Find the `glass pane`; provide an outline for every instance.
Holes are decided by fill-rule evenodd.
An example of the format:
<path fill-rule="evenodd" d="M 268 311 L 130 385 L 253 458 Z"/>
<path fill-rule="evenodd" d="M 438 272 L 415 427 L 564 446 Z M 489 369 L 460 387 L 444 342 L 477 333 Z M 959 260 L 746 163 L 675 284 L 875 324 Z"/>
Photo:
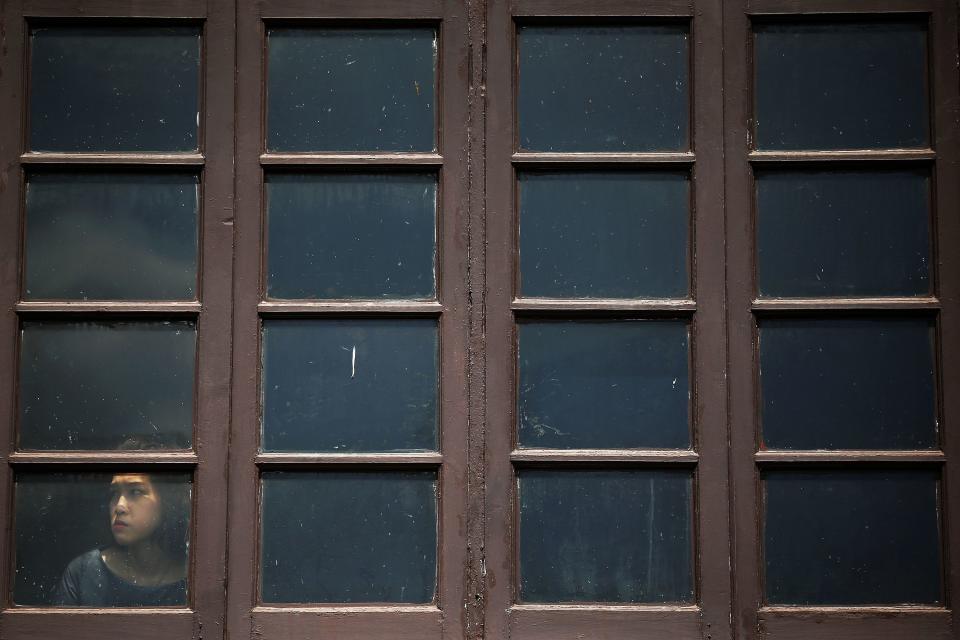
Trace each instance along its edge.
<path fill-rule="evenodd" d="M 924 295 L 930 292 L 930 186 L 928 170 L 903 171 L 846 171 L 842 173 L 800 171 L 759 173 L 757 177 L 759 287 L 761 295 L 813 297 L 826 296 L 897 296 Z"/>
<path fill-rule="evenodd" d="M 23 322 L 20 360 L 19 443 L 21 449 L 114 449 L 131 438 L 142 438 L 165 448 L 185 448 L 190 446 L 193 423 L 193 399 L 196 332 L 194 323 L 189 321 L 95 322 L 31 322 Z"/>
<path fill-rule="evenodd" d="M 557 297 L 681 297 L 688 293 L 687 250 L 689 207 L 689 180 L 685 173 L 605 173 L 537 172 L 521 174 L 519 179 L 520 219 L 521 291 L 524 296 Z"/>
<path fill-rule="evenodd" d="M 187 605 L 188 551 L 190 537 L 191 479 L 187 473 L 129 471 L 112 472 L 48 473 L 21 473 L 16 476 L 15 521 L 15 575 L 12 600 L 16 605 L 86 607 L 146 607 Z"/>
<path fill-rule="evenodd" d="M 692 556 L 692 479 L 687 471 L 550 471 L 531 470 L 519 472 L 520 546 L 520 600 L 527 602 L 689 602 L 693 599 Z"/>
<path fill-rule="evenodd" d="M 274 603 L 380 602 L 425 603 L 433 602 L 436 586 L 437 558 L 437 481 L 435 472 L 265 472 L 262 479 L 261 602 Z"/>
<path fill-rule="evenodd" d="M 435 147 L 435 82 L 437 47 L 437 33 L 433 27 L 411 28 L 312 28 L 308 29 L 274 28 L 268 30 L 267 127 L 267 148 L 273 151 L 432 151 Z"/>
<path fill-rule="evenodd" d="M 827 605 L 942 604 L 938 507 L 938 477 L 935 471 L 905 470 L 817 471 L 771 472 L 765 474 L 766 513 L 764 534 L 767 601 L 772 604 Z"/>
<path fill-rule="evenodd" d="M 25 298 L 32 300 L 66 299 L 85 300 L 188 300 L 196 297 L 198 216 L 198 178 L 189 174 L 126 174 L 118 173 L 96 174 L 55 172 L 30 175 L 26 192 L 26 219 Z"/>
<path fill-rule="evenodd" d="M 520 149 L 540 151 L 674 151 L 687 149 L 689 145 L 689 45 L 686 25 L 662 24 L 658 25 L 580 26 L 525 26 L 518 29 L 519 63 L 518 108 Z"/>
<path fill-rule="evenodd" d="M 928 84 L 926 57 L 927 44 L 925 22 L 878 21 L 755 25 L 754 56 L 756 67 L 756 146 L 760 149 L 835 149 L 927 147 L 929 143 Z"/>
<path fill-rule="evenodd" d="M 431 319 L 386 320 L 353 319 L 349 320 L 281 320 L 263 322 L 263 449 L 269 451 L 378 451 L 435 450 L 437 446 L 438 404 L 438 338 L 436 321 Z"/>
<path fill-rule="evenodd" d="M 523 323 L 519 325 L 519 380 L 518 403 L 519 441 L 521 447 L 570 448 L 623 448 L 638 447 L 685 448 L 690 445 L 689 400 L 688 327 L 684 321 L 624 321 L 620 322 L 559 322 Z"/>
<path fill-rule="evenodd" d="M 763 435 L 767 447 L 779 449 L 923 449 L 936 447 L 937 429 L 935 398 L 934 323 L 926 318 L 847 319 L 813 319 L 765 320 L 760 323 L 760 357 Z"/>
<path fill-rule="evenodd" d="M 266 184 L 268 225 L 268 295 L 273 298 L 431 298 L 435 296 L 434 276 L 437 182 L 435 174 L 328 174 L 298 175 L 281 174 L 269 176 Z"/>
<path fill-rule="evenodd" d="M 103 152 L 184 152 L 198 150 L 200 38 L 200 27 L 154 27 L 150 26 L 86 27 L 39 27 L 31 31 L 30 121 L 30 149 L 36 151 Z"/>

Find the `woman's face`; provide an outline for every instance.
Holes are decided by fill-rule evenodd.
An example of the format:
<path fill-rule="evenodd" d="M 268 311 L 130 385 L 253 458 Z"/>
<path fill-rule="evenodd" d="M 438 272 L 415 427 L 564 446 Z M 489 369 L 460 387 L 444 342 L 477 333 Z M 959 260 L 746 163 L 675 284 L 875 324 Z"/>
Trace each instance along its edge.
<path fill-rule="evenodd" d="M 112 532 L 116 543 L 123 546 L 134 545 L 149 539 L 153 535 L 161 520 L 161 507 L 159 497 L 148 475 L 142 474 L 118 474 L 113 477 L 110 486 L 110 520 Z"/>

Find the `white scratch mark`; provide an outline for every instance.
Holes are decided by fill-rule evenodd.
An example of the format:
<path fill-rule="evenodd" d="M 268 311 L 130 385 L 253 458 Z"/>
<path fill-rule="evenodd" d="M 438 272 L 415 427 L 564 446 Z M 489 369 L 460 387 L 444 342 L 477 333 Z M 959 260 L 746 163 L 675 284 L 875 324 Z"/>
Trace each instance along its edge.
<path fill-rule="evenodd" d="M 352 349 L 351 362 L 351 378 L 355 377 L 356 350 L 355 344 Z"/>

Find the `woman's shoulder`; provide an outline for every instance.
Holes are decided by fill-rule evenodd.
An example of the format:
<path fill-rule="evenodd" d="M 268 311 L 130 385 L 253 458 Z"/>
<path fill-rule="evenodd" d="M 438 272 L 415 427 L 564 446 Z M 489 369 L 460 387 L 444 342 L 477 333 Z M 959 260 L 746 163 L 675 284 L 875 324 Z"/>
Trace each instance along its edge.
<path fill-rule="evenodd" d="M 67 566 L 66 571 L 69 572 L 86 573 L 92 571 L 101 571 L 104 567 L 103 560 L 101 554 L 101 549 L 95 548 L 76 556 Z"/>

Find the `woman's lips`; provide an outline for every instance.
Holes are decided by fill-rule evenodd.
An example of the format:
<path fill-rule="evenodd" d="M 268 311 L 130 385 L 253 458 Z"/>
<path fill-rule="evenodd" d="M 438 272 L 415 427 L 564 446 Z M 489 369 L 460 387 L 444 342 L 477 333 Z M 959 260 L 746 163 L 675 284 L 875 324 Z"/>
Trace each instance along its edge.
<path fill-rule="evenodd" d="M 127 523 L 121 522 L 114 522 L 112 526 L 113 526 L 114 529 L 121 529 L 126 528 L 129 526 Z"/>

